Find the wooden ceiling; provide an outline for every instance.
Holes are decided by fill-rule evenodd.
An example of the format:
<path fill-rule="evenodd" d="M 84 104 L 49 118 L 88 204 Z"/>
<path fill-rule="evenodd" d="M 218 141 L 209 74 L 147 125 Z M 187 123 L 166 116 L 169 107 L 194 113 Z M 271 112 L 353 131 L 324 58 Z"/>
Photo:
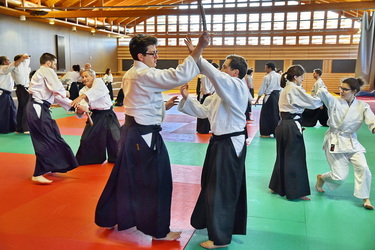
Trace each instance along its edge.
<path fill-rule="evenodd" d="M 100 32 L 104 33 L 123 34 L 123 31 L 140 23 L 153 16 L 176 15 L 199 15 L 200 11 L 197 7 L 197 1 L 189 0 L 184 1 L 178 0 L 0 0 L 0 14 L 8 15 L 17 17 L 24 16 L 29 20 L 43 22 L 47 22 L 51 19 L 55 19 L 55 25 L 70 26 L 76 26 L 77 29 L 85 30 L 96 29 Z M 203 3 L 207 15 L 227 14 L 271 13 L 288 12 L 323 11 L 330 10 L 349 17 L 360 19 L 364 11 L 375 11 L 375 0 L 349 0 L 339 1 L 331 0 L 293 1 L 299 3 L 296 5 L 277 5 L 281 1 L 259 0 L 230 0 L 225 3 L 229 3 L 237 4 L 241 4 L 241 7 L 223 8 L 219 6 L 212 8 L 213 5 Z M 178 8 L 176 7 L 184 4 L 185 8 Z M 245 3 L 249 7 L 242 7 Z M 259 4 L 255 7 L 252 7 L 253 4 Z M 124 27 L 120 31 L 119 27 Z"/>

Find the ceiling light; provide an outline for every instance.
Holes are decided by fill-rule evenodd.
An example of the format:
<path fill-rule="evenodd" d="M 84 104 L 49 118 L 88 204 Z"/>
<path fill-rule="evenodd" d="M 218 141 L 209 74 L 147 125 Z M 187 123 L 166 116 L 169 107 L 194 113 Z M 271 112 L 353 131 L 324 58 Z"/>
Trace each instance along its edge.
<path fill-rule="evenodd" d="M 26 21 L 26 16 L 25 15 L 21 15 L 20 17 L 20 21 Z"/>
<path fill-rule="evenodd" d="M 76 26 L 73 26 L 72 29 L 73 32 L 76 32 L 77 30 Z"/>
<path fill-rule="evenodd" d="M 49 19 L 49 23 L 50 25 L 54 25 L 55 22 L 54 19 Z"/>
<path fill-rule="evenodd" d="M 97 31 L 94 29 L 95 28 L 91 29 L 91 33 L 95 33 Z"/>

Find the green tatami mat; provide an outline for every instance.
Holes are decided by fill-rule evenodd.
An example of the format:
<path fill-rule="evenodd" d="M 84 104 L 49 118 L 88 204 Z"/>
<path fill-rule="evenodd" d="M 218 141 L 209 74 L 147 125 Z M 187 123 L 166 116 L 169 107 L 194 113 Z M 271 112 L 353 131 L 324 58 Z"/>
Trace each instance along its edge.
<path fill-rule="evenodd" d="M 289 201 L 282 197 L 270 193 L 268 187 L 276 156 L 276 143 L 274 138 L 260 138 L 258 133 L 248 148 L 246 162 L 248 208 L 247 235 L 234 235 L 232 242 L 226 249 L 247 250 L 247 249 L 266 250 L 282 249 L 289 250 L 375 250 L 375 211 L 366 210 L 362 207 L 363 201 L 353 196 L 354 182 L 353 171 L 351 167 L 348 178 L 341 187 L 334 191 L 329 190 L 325 185 L 325 194 L 319 193 L 315 190 L 316 175 L 329 171 L 329 166 L 326 160 L 322 144 L 327 127 L 306 128 L 304 135 L 311 192 L 311 201 Z M 365 124 L 358 132 L 358 138 L 367 150 L 366 157 L 370 168 L 373 172 L 371 193 L 372 203 L 375 203 L 374 169 L 375 163 L 375 135 L 372 135 Z M 198 244 L 208 239 L 207 230 L 197 230 L 185 249 L 189 250 L 202 249 Z"/>

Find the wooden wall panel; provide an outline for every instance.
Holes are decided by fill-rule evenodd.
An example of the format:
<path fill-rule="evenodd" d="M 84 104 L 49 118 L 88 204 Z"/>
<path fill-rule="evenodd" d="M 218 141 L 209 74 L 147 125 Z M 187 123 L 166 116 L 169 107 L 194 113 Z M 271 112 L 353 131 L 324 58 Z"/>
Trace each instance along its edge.
<path fill-rule="evenodd" d="M 323 60 L 323 74 L 322 78 L 330 92 L 337 92 L 341 78 L 354 77 L 354 73 L 331 73 L 332 63 L 332 59 L 356 59 L 358 49 L 358 45 L 322 45 L 320 46 L 227 46 L 223 47 L 219 46 L 210 46 L 203 52 L 203 57 L 219 64 L 228 54 L 237 54 L 243 56 L 248 62 L 249 67 L 255 67 L 255 60 L 284 60 L 284 70 L 291 66 L 293 60 Z M 160 59 L 178 59 L 180 64 L 188 53 L 186 47 L 177 46 L 175 47 L 172 46 L 168 47 L 158 47 Z M 122 46 L 118 46 L 118 58 L 120 63 L 122 59 L 132 59 L 128 51 L 128 47 Z M 308 72 L 305 76 L 304 87 L 308 92 L 311 90 L 314 80 L 312 76 L 312 72 Z M 259 89 L 261 84 L 264 73 L 256 72 L 254 75 L 254 81 L 255 93 Z M 191 90 L 195 89 L 197 80 L 196 76 L 189 84 Z M 119 62 L 119 73 L 121 70 L 121 65 Z"/>

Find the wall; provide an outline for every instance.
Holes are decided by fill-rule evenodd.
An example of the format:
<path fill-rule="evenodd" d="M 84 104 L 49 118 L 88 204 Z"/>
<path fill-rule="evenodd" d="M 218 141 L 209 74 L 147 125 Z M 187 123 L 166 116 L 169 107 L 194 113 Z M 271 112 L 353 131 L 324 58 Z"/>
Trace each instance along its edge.
<path fill-rule="evenodd" d="M 0 55 L 8 56 L 12 61 L 15 55 L 25 53 L 31 54 L 31 66 L 32 70 L 39 68 L 39 58 L 45 51 L 56 55 L 55 35 L 60 35 L 64 36 L 65 44 L 65 59 L 67 71 L 71 69 L 72 65 L 77 64 L 83 67 L 85 63 L 91 63 L 93 69 L 99 72 L 104 72 L 107 67 L 111 68 L 114 73 L 118 70 L 117 55 L 117 38 L 110 38 L 105 35 L 98 34 L 92 35 L 91 33 L 82 31 L 73 32 L 71 28 L 35 22 L 28 20 L 24 22 L 15 17 L 0 15 L 0 32 L 1 36 L 0 43 Z"/>

